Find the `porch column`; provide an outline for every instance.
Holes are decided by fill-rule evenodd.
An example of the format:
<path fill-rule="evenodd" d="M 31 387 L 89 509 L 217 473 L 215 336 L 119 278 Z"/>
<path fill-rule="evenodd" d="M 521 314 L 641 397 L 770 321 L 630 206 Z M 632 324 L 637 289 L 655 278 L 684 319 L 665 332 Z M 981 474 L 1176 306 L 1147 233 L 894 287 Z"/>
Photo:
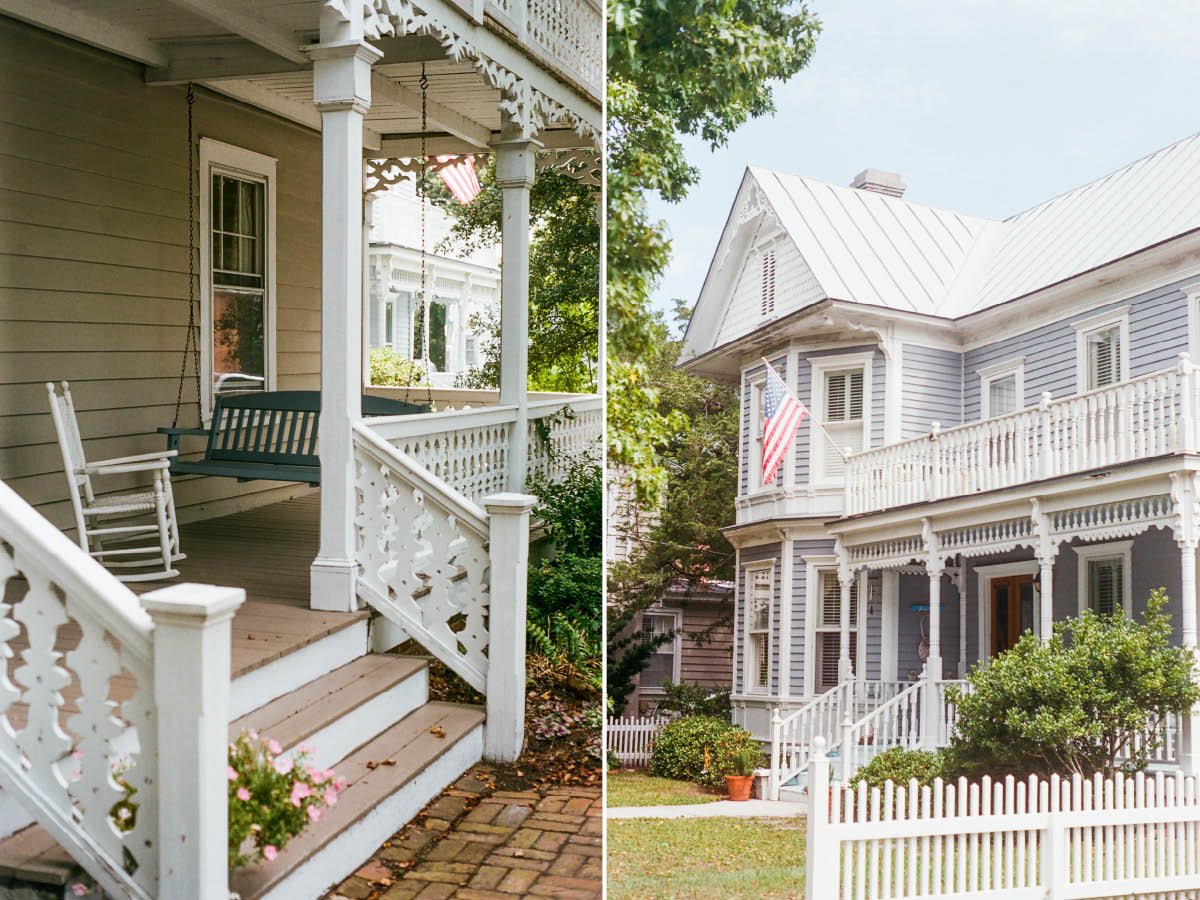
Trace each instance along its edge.
<path fill-rule="evenodd" d="M 1032 501 L 1032 519 L 1037 537 L 1035 553 L 1039 566 L 1039 599 L 1040 609 L 1039 634 L 1043 642 L 1048 641 L 1053 635 L 1053 564 L 1058 552 L 1058 545 L 1051 537 L 1049 516 L 1042 511 L 1039 499 L 1035 498 Z"/>
<path fill-rule="evenodd" d="M 1200 503 L 1197 496 L 1197 474 L 1189 472 L 1171 473 L 1171 496 L 1175 503 L 1177 512 L 1172 528 L 1180 553 L 1181 579 L 1181 640 L 1183 646 L 1195 651 L 1197 647 L 1197 605 L 1196 554 L 1200 539 Z M 1200 775 L 1200 709 L 1195 707 L 1182 717 L 1179 751 L 1179 765 L 1185 774 Z"/>
<path fill-rule="evenodd" d="M 838 561 L 838 574 L 840 589 L 840 613 L 839 617 L 840 633 L 840 646 L 838 671 L 839 683 L 854 677 L 853 663 L 850 652 L 851 602 L 854 573 L 849 564 L 848 555 L 839 537 L 835 543 L 835 551 Z"/>
<path fill-rule="evenodd" d="M 492 144 L 496 157 L 496 181 L 502 191 L 502 229 L 500 355 L 500 406 L 517 406 L 517 414 L 510 433 L 507 460 L 507 491 L 520 493 L 525 491 L 527 466 L 528 420 L 527 363 L 528 350 L 529 198 L 535 178 L 535 151 L 543 145 L 527 136 L 524 128 L 502 110 L 500 138 Z"/>
<path fill-rule="evenodd" d="M 333 15 L 321 17 L 321 42 L 307 50 L 314 63 L 314 100 L 322 117 L 322 173 L 321 410 L 318 430 L 321 477 L 319 553 L 311 568 L 311 607 L 317 609 L 348 611 L 356 607 L 355 586 L 356 558 L 354 521 L 356 501 L 352 430 L 361 413 L 362 359 L 363 191 L 363 119 L 370 105 L 370 71 L 382 54 L 364 40 L 362 16 L 352 16 L 348 23 Z"/>
<path fill-rule="evenodd" d="M 942 674 L 940 619 L 940 592 L 944 561 L 938 549 L 938 540 L 930 519 L 926 518 L 923 522 L 923 536 L 927 553 L 926 566 L 929 582 L 929 645 L 924 674 L 924 692 L 921 705 L 922 715 L 921 742 L 924 749 L 933 750 L 939 745 L 941 713 L 942 707 L 940 685 Z"/>
<path fill-rule="evenodd" d="M 965 560 L 960 553 L 958 560 L 958 568 L 952 580 L 955 586 L 959 613 L 958 648 L 958 659 L 957 672 L 959 680 L 965 678 L 967 670 L 966 650 L 967 628 L 967 599 L 965 565 Z"/>

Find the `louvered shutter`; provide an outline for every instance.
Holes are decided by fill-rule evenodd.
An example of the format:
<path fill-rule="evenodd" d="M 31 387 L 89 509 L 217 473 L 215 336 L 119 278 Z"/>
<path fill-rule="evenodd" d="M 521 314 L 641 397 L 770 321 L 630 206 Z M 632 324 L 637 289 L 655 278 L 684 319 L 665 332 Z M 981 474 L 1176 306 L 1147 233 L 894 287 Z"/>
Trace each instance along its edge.
<path fill-rule="evenodd" d="M 818 627 L 839 628 L 841 612 L 840 583 L 836 573 L 823 573 L 821 577 L 821 586 L 822 590 L 820 614 L 818 620 Z M 851 602 L 850 606 L 851 626 L 853 631 L 858 621 L 858 581 L 856 577 L 851 584 Z"/>
<path fill-rule="evenodd" d="M 840 653 L 840 635 L 836 632 L 823 632 L 818 635 L 817 692 L 822 692 L 837 685 L 838 681 Z M 857 649 L 857 642 L 852 639 L 850 645 L 850 655 L 853 668 L 858 672 Z"/>
<path fill-rule="evenodd" d="M 774 250 L 764 251 L 761 262 L 761 315 L 766 316 L 774 311 L 775 305 L 775 273 L 776 267 Z"/>
<path fill-rule="evenodd" d="M 1122 378 L 1120 367 L 1120 326 L 1114 326 L 1087 335 L 1088 365 L 1088 390 L 1104 387 L 1119 382 Z"/>
<path fill-rule="evenodd" d="M 1118 558 L 1089 561 L 1089 602 L 1093 611 L 1101 615 L 1111 615 L 1123 606 L 1123 560 Z"/>
<path fill-rule="evenodd" d="M 844 471 L 844 462 L 839 448 L 847 453 L 862 450 L 863 435 L 862 422 L 864 415 L 864 383 L 863 370 L 855 370 L 826 373 L 825 423 L 826 441 L 823 470 L 826 477 L 840 477 Z"/>

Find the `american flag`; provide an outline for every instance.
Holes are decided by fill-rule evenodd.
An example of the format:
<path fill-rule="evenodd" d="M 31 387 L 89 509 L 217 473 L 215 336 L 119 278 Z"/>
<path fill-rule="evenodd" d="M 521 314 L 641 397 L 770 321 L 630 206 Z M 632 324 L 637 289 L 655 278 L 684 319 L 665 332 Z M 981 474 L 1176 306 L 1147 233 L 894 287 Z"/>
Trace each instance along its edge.
<path fill-rule="evenodd" d="M 439 174 L 446 186 L 461 204 L 466 204 L 472 201 L 479 193 L 481 189 L 471 156 L 464 156 L 460 160 L 440 169 Z M 450 155 L 436 156 L 438 163 L 444 163 L 454 158 Z"/>
<path fill-rule="evenodd" d="M 762 483 L 766 485 L 771 483 L 794 437 L 797 428 L 808 414 L 808 410 L 788 389 L 774 368 L 768 363 L 765 390 L 765 412 L 762 457 Z"/>

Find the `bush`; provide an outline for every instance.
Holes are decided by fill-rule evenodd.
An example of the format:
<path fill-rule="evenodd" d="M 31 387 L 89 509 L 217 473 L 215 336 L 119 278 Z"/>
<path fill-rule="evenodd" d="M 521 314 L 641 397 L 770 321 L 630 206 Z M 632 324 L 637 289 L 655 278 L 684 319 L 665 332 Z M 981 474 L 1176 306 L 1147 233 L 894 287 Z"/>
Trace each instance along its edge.
<path fill-rule="evenodd" d="M 603 538 L 603 470 L 593 459 L 583 456 L 572 461 L 565 477 L 559 483 L 540 479 L 530 480 L 529 489 L 539 500 L 533 514 L 545 523 L 548 537 L 552 539 L 557 553 L 599 558 L 602 552 Z"/>
<path fill-rule="evenodd" d="M 622 769 L 622 763 L 619 756 L 612 749 L 608 749 L 606 753 L 606 761 L 607 767 L 610 771 Z"/>
<path fill-rule="evenodd" d="M 850 787 L 857 787 L 858 783 L 864 782 L 870 787 L 882 786 L 889 779 L 898 785 L 906 785 L 914 778 L 922 785 L 930 785 L 935 778 L 943 776 L 944 760 L 941 753 L 906 749 L 902 747 L 895 747 L 875 757 L 869 764 L 858 771 L 849 782 Z"/>
<path fill-rule="evenodd" d="M 424 368 L 419 364 L 403 356 L 392 348 L 381 347 L 370 349 L 370 364 L 371 384 L 385 386 L 424 386 L 428 385 Z"/>
<path fill-rule="evenodd" d="M 601 601 L 603 585 L 603 563 L 600 556 L 581 556 L 570 553 L 560 553 L 552 559 L 530 564 L 528 572 L 528 620 L 545 623 L 553 615 L 563 615 L 570 619 L 591 642 L 599 644 L 601 636 Z"/>
<path fill-rule="evenodd" d="M 947 753 L 947 771 L 955 776 L 1005 775 L 1009 773 L 1113 776 L 1122 757 L 1126 771 L 1142 770 L 1161 739 L 1168 713 L 1181 714 L 1200 701 L 1200 687 L 1193 680 L 1193 654 L 1189 649 L 1169 646 L 1171 633 L 1164 589 L 1152 592 L 1142 625 L 1121 613 L 1100 617 L 1087 610 L 1080 618 L 1056 623 L 1052 638 L 1046 644 L 1027 632 L 1011 650 L 996 657 L 987 668 L 976 666 L 968 676 L 972 691 L 948 690 L 949 699 L 959 707 L 956 734 Z M 1135 751 L 1130 744 L 1136 736 L 1153 732 L 1156 738 Z"/>
<path fill-rule="evenodd" d="M 673 721 L 663 728 L 653 742 L 650 768 L 654 775 L 688 781 L 715 788 L 723 786 L 725 775 L 734 773 L 734 755 L 748 748 L 761 754 L 760 744 L 746 730 L 711 716 L 694 716 Z"/>
<path fill-rule="evenodd" d="M 675 683 L 668 679 L 661 684 L 666 697 L 657 704 L 658 713 L 674 713 L 681 717 L 700 716 L 709 716 L 729 722 L 731 713 L 730 694 L 729 689 L 702 688 L 698 683 L 690 685 L 684 682 Z"/>

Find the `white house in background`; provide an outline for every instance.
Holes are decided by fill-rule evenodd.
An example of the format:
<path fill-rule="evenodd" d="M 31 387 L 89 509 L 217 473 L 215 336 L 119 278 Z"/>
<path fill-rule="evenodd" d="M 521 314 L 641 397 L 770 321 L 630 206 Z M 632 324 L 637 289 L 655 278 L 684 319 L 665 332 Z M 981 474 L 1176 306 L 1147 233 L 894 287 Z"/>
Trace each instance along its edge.
<path fill-rule="evenodd" d="M 470 326 L 474 316 L 498 316 L 500 290 L 499 247 L 479 248 L 462 258 L 448 255 L 438 247 L 449 234 L 454 220 L 443 210 L 426 201 L 424 246 L 425 282 L 430 298 L 433 329 L 430 336 L 431 380 L 435 386 L 451 388 L 461 373 L 481 364 L 489 336 Z M 390 347 L 411 360 L 422 357 L 422 344 L 419 332 L 422 252 L 421 205 L 414 181 L 405 180 L 373 195 L 368 272 L 367 340 L 369 348 Z"/>
<path fill-rule="evenodd" d="M 0 107 L 0 397 L 0 639 L 8 664 L 0 711 L 0 865 L 17 876 L 84 867 L 114 899 L 318 898 L 479 757 L 513 760 L 523 745 L 525 570 L 532 498 L 522 493 L 531 470 L 554 478 L 569 455 L 600 437 L 599 397 L 531 398 L 526 390 L 528 196 L 539 166 L 592 169 L 602 126 L 602 13 L 591 0 L 456 3 L 451 0 L 303 0 L 288 2 L 0 0 L 0 56 L 5 74 Z M 504 201 L 501 385 L 457 411 L 363 418 L 364 191 L 425 165 L 428 155 L 495 154 Z M 44 384 L 69 380 L 88 460 L 162 452 L 166 425 L 188 465 L 216 453 L 208 434 L 226 435 L 225 455 L 277 454 L 255 480 L 175 473 L 184 582 L 136 596 L 60 531 L 74 522 Z M 330 815 L 265 863 L 227 876 L 227 740 L 242 727 L 263 727 L 290 747 L 303 740 L 351 782 Z M 411 636 L 488 698 L 480 709 L 429 702 L 425 664 L 382 652 Z M 111 763 L 127 755 L 138 808 L 132 831 L 117 827 Z M 234 402 L 292 404 L 285 417 L 215 407 L 233 392 L 250 393 Z M 117 471 L 104 490 L 145 491 L 145 475 Z M 367 761 L 391 757 L 399 764 L 368 775 Z M 304 484 L 286 480 L 311 455 Z M 430 85 L 422 115 L 421 70 Z"/>
<path fill-rule="evenodd" d="M 1200 534 L 1200 378 L 1194 364 L 1200 337 L 1200 136 L 1192 136 L 1098 180 L 999 222 L 928 206 L 908 198 L 899 175 L 868 169 L 847 187 L 751 166 L 745 173 L 687 331 L 681 368 L 738 387 L 744 400 L 737 517 L 726 532 L 738 551 L 736 641 L 733 670 L 736 719 L 773 747 L 775 788 L 803 770 L 812 739 L 826 738 L 847 771 L 888 745 L 940 746 L 949 738 L 955 713 L 941 700 L 943 685 L 1009 647 L 1024 630 L 1047 635 L 1054 621 L 1088 608 L 1140 614 L 1153 587 L 1166 587 L 1177 641 L 1195 647 L 1197 635 L 1196 549 Z M 760 478 L 765 356 L 828 432 L 804 421 L 773 484 Z M 1170 724 L 1158 760 L 1194 773 L 1200 768 L 1194 715 Z"/>

